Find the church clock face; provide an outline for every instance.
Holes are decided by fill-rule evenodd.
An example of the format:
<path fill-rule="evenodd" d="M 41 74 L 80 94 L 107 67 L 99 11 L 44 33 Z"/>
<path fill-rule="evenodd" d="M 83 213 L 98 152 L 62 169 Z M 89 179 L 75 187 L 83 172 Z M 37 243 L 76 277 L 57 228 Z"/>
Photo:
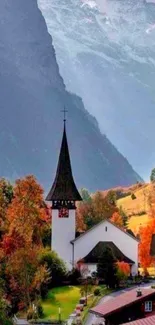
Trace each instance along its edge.
<path fill-rule="evenodd" d="M 59 210 L 59 218 L 68 218 L 69 216 L 69 212 L 68 208 L 64 207 L 61 207 Z"/>

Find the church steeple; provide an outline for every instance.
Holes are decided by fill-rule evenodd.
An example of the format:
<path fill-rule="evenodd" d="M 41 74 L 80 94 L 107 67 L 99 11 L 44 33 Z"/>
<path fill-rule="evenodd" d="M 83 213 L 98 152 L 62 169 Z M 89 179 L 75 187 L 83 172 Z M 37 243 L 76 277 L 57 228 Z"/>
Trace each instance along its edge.
<path fill-rule="evenodd" d="M 64 128 L 61 146 L 58 163 L 56 174 L 56 176 L 52 187 L 46 199 L 48 201 L 52 201 L 53 203 L 53 207 L 65 205 L 75 204 L 75 201 L 81 201 L 82 199 L 77 189 L 73 178 L 71 165 L 69 151 L 66 132 L 66 120 L 64 117 Z"/>

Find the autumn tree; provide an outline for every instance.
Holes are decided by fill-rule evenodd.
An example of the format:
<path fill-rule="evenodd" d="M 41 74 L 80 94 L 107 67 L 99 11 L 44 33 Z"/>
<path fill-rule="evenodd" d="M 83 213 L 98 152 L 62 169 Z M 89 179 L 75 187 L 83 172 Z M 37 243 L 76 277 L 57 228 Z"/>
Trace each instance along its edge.
<path fill-rule="evenodd" d="M 23 307 L 28 308 L 31 304 L 31 302 L 39 297 L 41 292 L 41 286 L 45 283 L 49 281 L 49 273 L 45 265 L 39 265 L 38 261 L 39 251 L 38 247 L 33 246 L 28 249 L 24 248 L 19 248 L 11 254 L 7 260 L 6 265 L 6 272 L 9 283 L 11 301 L 14 306 L 17 301 L 18 304 L 23 303 Z"/>
<path fill-rule="evenodd" d="M 13 191 L 13 196 L 8 205 L 6 212 L 7 231 L 4 235 L 1 244 L 0 256 L 1 258 L 1 266 L 5 266 L 3 272 L 6 279 L 6 292 L 13 306 L 23 303 L 26 308 L 30 305 L 35 296 L 40 294 L 42 284 L 46 282 L 49 276 L 47 267 L 43 264 L 39 265 L 39 257 L 40 249 L 43 247 L 42 242 L 42 235 L 47 227 L 50 227 L 48 210 L 43 199 L 43 191 L 41 187 L 33 176 L 28 176 L 24 178 L 16 181 Z"/>
<path fill-rule="evenodd" d="M 90 217 L 89 216 L 91 217 L 92 213 L 92 204 L 89 202 L 88 202 L 82 201 L 84 202 L 79 202 L 77 203 L 76 218 L 76 227 L 77 231 L 82 232 L 80 231 L 85 231 L 87 228 L 87 226 L 85 222 L 86 219 Z"/>
<path fill-rule="evenodd" d="M 106 196 L 107 201 L 110 206 L 112 206 L 116 207 L 116 203 L 117 197 L 116 192 L 112 190 L 109 190 Z"/>
<path fill-rule="evenodd" d="M 152 236 L 155 232 L 155 219 L 150 219 L 150 220 L 146 226 L 145 227 L 141 227 L 140 230 L 139 234 L 140 236 L 139 253 L 139 257 L 141 266 L 146 270 L 151 264 L 153 262 L 153 258 L 150 255 L 150 248 L 152 237 Z"/>
<path fill-rule="evenodd" d="M 131 275 L 130 274 L 130 265 L 127 263 L 123 261 L 118 261 L 116 264 L 119 271 L 120 271 L 126 275 L 127 276 Z"/>
<path fill-rule="evenodd" d="M 145 271 L 150 266 L 153 261 L 154 263 L 154 258 L 150 256 L 150 247 L 153 233 L 154 235 L 155 233 L 155 184 L 153 181 L 152 184 L 151 183 L 150 188 L 148 196 L 148 203 L 149 209 L 148 213 L 150 218 L 147 225 L 143 227 L 141 227 L 139 233 L 140 239 L 139 250 L 139 254 L 140 262 Z"/>
<path fill-rule="evenodd" d="M 116 205 L 115 193 L 112 192 L 114 191 L 110 191 L 106 194 L 103 193 L 99 191 L 92 195 L 91 200 L 90 199 L 79 204 L 77 210 L 77 228 L 80 228 L 79 225 L 81 226 L 82 230 L 90 229 L 91 228 L 102 220 L 111 218 L 112 214 L 117 211 L 118 211 L 118 209 Z"/>
<path fill-rule="evenodd" d="M 110 220 L 116 225 L 120 227 L 123 227 L 123 221 L 122 217 L 118 212 L 114 212 Z"/>
<path fill-rule="evenodd" d="M 36 180 L 33 176 L 28 176 L 24 178 L 17 180 L 14 189 L 14 196 L 11 203 L 8 208 L 7 213 L 7 219 L 9 223 L 9 236 L 11 236 L 15 233 L 23 239 L 23 245 L 34 243 L 41 244 L 42 232 L 45 226 L 47 228 L 48 220 L 49 216 L 48 216 L 46 207 L 43 198 L 43 190 Z"/>
<path fill-rule="evenodd" d="M 127 279 L 130 274 L 130 268 L 129 264 L 124 262 L 125 261 L 120 261 L 122 262 L 118 262 L 116 263 L 117 271 L 117 280 L 119 286 L 122 282 L 124 283 Z"/>

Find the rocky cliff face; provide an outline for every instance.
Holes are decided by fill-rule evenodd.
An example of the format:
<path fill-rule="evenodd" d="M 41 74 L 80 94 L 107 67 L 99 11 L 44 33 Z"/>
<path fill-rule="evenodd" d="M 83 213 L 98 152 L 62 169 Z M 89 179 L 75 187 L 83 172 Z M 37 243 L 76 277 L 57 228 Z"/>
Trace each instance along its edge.
<path fill-rule="evenodd" d="M 45 18 L 49 31 L 52 35 L 57 58 L 61 74 L 63 76 L 67 89 L 81 96 L 86 109 L 96 117 L 99 123 L 100 129 L 129 160 L 139 173 L 146 177 L 150 176 L 150 171 L 154 164 L 155 159 L 154 142 L 154 134 L 155 112 L 154 106 L 155 98 L 154 86 L 155 74 L 155 0 L 55 0 L 38 0 L 39 5 Z"/>
<path fill-rule="evenodd" d="M 68 120 L 67 124 L 68 136 L 68 140 L 70 147 L 73 169 L 77 185 L 80 187 L 84 186 L 92 190 L 108 188 L 112 186 L 130 184 L 140 179 L 128 162 L 99 130 L 96 121 L 88 113 L 85 109 L 81 99 L 77 96 L 68 92 L 60 75 L 51 38 L 48 33 L 44 19 L 37 5 L 37 0 L 18 0 L 14 1 L 10 0 L 4 1 L 0 0 L 0 88 L 1 92 L 0 109 L 0 175 L 13 179 L 20 176 L 31 173 L 35 174 L 46 190 L 51 185 L 55 171 L 62 133 L 62 115 L 61 111 L 65 105 L 68 110 Z"/>

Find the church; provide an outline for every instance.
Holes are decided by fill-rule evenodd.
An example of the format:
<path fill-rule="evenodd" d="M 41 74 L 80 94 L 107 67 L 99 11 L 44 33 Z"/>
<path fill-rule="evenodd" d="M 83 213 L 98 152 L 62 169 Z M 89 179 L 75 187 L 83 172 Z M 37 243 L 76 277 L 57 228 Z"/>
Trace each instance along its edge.
<path fill-rule="evenodd" d="M 134 276 L 138 271 L 138 240 L 108 220 L 104 220 L 76 238 L 76 202 L 81 201 L 82 199 L 75 184 L 72 172 L 69 150 L 66 132 L 66 121 L 64 118 L 64 127 L 62 140 L 58 163 L 55 179 L 53 184 L 47 196 L 46 200 L 52 203 L 52 248 L 65 263 L 68 269 L 71 270 L 81 259 L 88 267 L 89 273 L 95 272 L 97 265 L 100 251 L 105 247 L 111 247 L 118 261 L 123 261 L 129 263 L 131 267 L 131 272 Z"/>

